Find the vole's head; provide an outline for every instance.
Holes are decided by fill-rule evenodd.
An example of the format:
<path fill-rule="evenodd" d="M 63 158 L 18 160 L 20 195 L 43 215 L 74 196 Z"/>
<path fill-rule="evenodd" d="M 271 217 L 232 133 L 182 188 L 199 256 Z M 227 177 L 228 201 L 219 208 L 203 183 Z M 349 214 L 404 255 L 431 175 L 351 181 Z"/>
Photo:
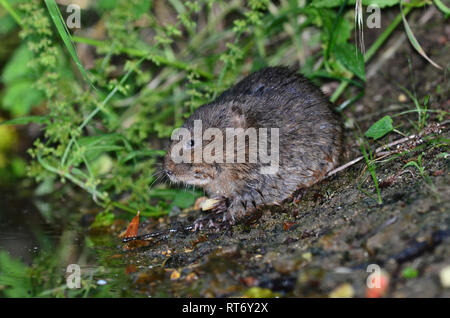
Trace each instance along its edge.
<path fill-rule="evenodd" d="M 211 103 L 198 108 L 186 121 L 181 128 L 175 130 L 172 135 L 172 143 L 169 148 L 165 157 L 164 164 L 164 168 L 165 172 L 171 181 L 194 185 L 206 188 L 209 184 L 221 175 L 230 165 L 226 165 L 226 128 L 237 128 L 243 126 L 245 122 L 242 112 L 238 107 L 228 103 L 223 104 Z"/>

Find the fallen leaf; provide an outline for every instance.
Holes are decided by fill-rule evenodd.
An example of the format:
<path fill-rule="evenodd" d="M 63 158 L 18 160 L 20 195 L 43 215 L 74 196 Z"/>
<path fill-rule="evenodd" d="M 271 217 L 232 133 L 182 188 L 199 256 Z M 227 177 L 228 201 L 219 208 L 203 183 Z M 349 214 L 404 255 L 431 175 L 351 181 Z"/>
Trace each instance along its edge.
<path fill-rule="evenodd" d="M 434 177 L 435 176 L 441 176 L 445 174 L 444 170 L 437 170 L 432 173 Z"/>
<path fill-rule="evenodd" d="M 125 272 L 127 275 L 131 273 L 133 273 L 137 271 L 137 269 L 135 265 L 130 265 L 126 267 Z"/>
<path fill-rule="evenodd" d="M 175 270 L 171 273 L 170 278 L 170 280 L 176 280 L 180 278 L 180 273 L 176 270 Z"/>
<path fill-rule="evenodd" d="M 137 214 L 131 221 L 127 228 L 127 230 L 124 236 L 126 238 L 130 237 L 134 237 L 138 235 L 139 219 L 140 211 L 138 211 Z"/>
<path fill-rule="evenodd" d="M 288 230 L 294 225 L 295 225 L 295 222 L 284 222 L 283 225 L 283 230 L 287 231 Z"/>
<path fill-rule="evenodd" d="M 193 241 L 192 242 L 192 247 L 194 247 L 198 244 L 204 242 L 208 240 L 208 237 L 205 235 L 200 235 Z"/>
<path fill-rule="evenodd" d="M 354 295 L 354 290 L 351 284 L 347 283 L 344 283 L 333 290 L 329 295 L 330 298 L 352 298 Z"/>
<path fill-rule="evenodd" d="M 189 273 L 186 277 L 186 282 L 188 283 L 192 283 L 193 281 L 198 279 L 198 276 L 193 272 Z"/>
<path fill-rule="evenodd" d="M 167 249 L 169 250 L 163 251 L 160 253 L 165 256 L 170 256 L 172 254 L 171 250 Z"/>

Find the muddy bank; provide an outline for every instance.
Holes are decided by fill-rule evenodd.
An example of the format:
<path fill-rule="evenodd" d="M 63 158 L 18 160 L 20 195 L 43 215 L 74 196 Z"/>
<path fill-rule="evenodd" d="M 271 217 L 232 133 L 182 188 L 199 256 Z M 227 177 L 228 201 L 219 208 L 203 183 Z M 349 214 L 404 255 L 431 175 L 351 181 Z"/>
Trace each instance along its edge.
<path fill-rule="evenodd" d="M 374 183 L 363 161 L 304 191 L 299 202 L 287 202 L 283 206 L 263 209 L 259 219 L 250 224 L 236 226 L 226 233 L 214 233 L 206 231 L 199 233 L 181 232 L 126 253 L 126 262 L 136 270 L 130 276 L 137 292 L 153 296 L 186 296 L 209 297 L 238 296 L 329 296 L 334 290 L 339 295 L 366 297 L 367 266 L 374 263 L 381 267 L 390 279 L 386 297 L 450 297 L 450 289 L 441 286 L 439 275 L 442 269 L 450 264 L 450 185 L 448 148 L 449 132 L 445 129 L 433 142 L 429 142 L 401 156 L 391 156 L 379 162 L 376 168 L 383 204 L 377 204 Z M 383 50 L 367 68 L 371 76 L 367 83 L 364 97 L 342 113 L 346 126 L 347 159 L 361 154 L 355 142 L 358 125 L 363 132 L 374 122 L 386 114 L 393 115 L 415 108 L 413 102 L 406 97 L 402 86 L 422 100 L 425 95 L 431 95 L 429 109 L 449 109 L 449 82 L 444 72 L 437 70 L 416 54 L 400 28 L 392 37 L 387 45 L 396 48 L 390 56 L 382 56 Z M 450 29 L 436 12 L 433 19 L 420 26 L 419 16 L 411 16 L 410 21 L 418 21 L 416 37 L 437 64 L 448 65 Z M 172 217 L 148 221 L 141 226 L 142 233 L 190 224 L 199 213 L 180 213 Z M 417 112 L 393 117 L 395 128 L 406 134 L 415 133 L 412 122 L 417 121 Z M 417 161 L 422 152 L 422 175 L 415 166 L 404 167 L 408 161 Z M 380 140 L 379 146 L 401 137 L 397 133 Z M 429 112 L 427 124 L 439 121 L 439 113 Z"/>

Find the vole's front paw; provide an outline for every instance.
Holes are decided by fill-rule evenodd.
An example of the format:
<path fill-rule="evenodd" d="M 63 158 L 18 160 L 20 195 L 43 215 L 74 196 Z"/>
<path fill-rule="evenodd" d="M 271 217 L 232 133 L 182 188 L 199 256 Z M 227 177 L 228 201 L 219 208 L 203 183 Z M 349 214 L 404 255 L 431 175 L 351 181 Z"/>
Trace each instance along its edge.
<path fill-rule="evenodd" d="M 207 228 L 216 230 L 217 232 L 226 229 L 230 227 L 234 224 L 234 219 L 231 214 L 228 210 L 226 198 L 220 197 L 215 197 L 217 198 L 208 199 L 203 203 L 201 208 L 208 213 L 206 216 L 199 217 L 194 223 L 194 230 L 201 230 Z"/>
<path fill-rule="evenodd" d="M 205 216 L 200 217 L 196 220 L 194 222 L 194 231 L 196 231 L 206 229 L 212 229 L 216 231 L 217 232 L 225 230 L 229 228 L 233 225 L 233 222 L 228 221 L 227 212 L 223 212 L 219 213 L 212 213 Z"/>
<path fill-rule="evenodd" d="M 203 212 L 208 211 L 208 213 L 215 214 L 213 213 L 217 214 L 225 212 L 227 209 L 228 203 L 227 205 L 227 200 L 225 197 L 219 196 L 217 197 L 209 198 L 205 200 L 201 203 L 200 207 Z"/>

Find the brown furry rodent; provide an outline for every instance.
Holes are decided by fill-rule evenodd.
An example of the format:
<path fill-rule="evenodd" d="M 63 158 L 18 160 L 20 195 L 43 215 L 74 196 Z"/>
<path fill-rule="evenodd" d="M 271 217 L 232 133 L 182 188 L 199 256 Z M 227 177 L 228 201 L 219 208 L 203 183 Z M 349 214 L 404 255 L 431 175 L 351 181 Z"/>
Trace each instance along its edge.
<path fill-rule="evenodd" d="M 257 151 L 247 138 L 244 146 L 236 146 L 237 142 L 233 138 L 234 152 L 245 151 L 245 162 L 233 163 L 226 161 L 222 163 L 193 162 L 175 163 L 172 151 L 179 140 L 173 141 L 165 158 L 164 166 L 166 173 L 172 181 L 201 186 L 210 197 L 222 197 L 222 208 L 218 208 L 206 218 L 199 219 L 196 223 L 197 227 L 209 226 L 217 228 L 224 225 L 233 224 L 254 213 L 257 208 L 263 205 L 278 204 L 292 195 L 296 190 L 308 187 L 324 178 L 327 172 L 335 167 L 341 152 L 341 127 L 331 108 L 331 104 L 321 91 L 309 81 L 288 67 L 269 67 L 253 73 L 223 93 L 214 101 L 198 108 L 186 121 L 182 127 L 194 134 L 194 120 L 201 120 L 203 133 L 208 128 L 217 128 L 224 133 L 224 155 L 226 142 L 225 137 L 226 128 L 256 128 L 259 141 L 261 136 L 259 128 L 279 128 L 279 158 L 278 171 L 274 173 L 261 173 L 263 165 L 258 154 L 257 162 L 250 162 L 249 157 L 252 152 Z M 182 141 L 181 152 L 193 160 L 196 147 L 202 152 L 208 144 L 208 140 L 193 137 Z M 268 150 L 272 144 L 268 134 Z M 212 154 L 220 151 L 220 149 L 213 149 Z"/>

